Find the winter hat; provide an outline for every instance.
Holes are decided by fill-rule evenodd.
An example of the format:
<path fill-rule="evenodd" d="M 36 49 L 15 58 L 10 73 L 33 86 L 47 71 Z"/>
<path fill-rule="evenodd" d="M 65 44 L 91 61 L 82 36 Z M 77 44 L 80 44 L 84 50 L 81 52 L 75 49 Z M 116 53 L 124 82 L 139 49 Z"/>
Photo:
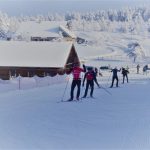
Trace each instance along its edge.
<path fill-rule="evenodd" d="M 92 67 L 88 67 L 87 70 L 90 71 L 94 69 Z"/>

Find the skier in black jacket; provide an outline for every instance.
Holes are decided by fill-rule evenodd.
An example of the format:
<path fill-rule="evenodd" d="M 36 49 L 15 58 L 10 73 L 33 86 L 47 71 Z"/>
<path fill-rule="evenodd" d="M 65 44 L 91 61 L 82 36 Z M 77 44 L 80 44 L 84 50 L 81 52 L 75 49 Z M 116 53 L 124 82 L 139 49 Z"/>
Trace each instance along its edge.
<path fill-rule="evenodd" d="M 116 67 L 110 71 L 113 73 L 112 82 L 112 83 L 110 87 L 111 89 L 113 86 L 115 78 L 117 80 L 116 85 L 117 88 L 118 86 L 118 80 L 119 82 L 117 72 L 120 72 L 121 70 L 122 69 L 118 70 L 117 67 Z"/>
<path fill-rule="evenodd" d="M 128 75 L 129 71 L 124 68 L 122 68 L 123 81 L 122 83 L 124 84 L 124 80 L 126 76 L 127 82 L 128 84 Z"/>

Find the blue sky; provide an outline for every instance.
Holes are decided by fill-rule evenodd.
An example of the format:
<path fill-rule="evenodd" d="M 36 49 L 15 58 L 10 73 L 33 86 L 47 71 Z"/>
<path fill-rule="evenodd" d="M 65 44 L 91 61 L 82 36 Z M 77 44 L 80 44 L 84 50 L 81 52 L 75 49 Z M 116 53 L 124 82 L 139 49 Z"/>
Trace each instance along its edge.
<path fill-rule="evenodd" d="M 141 5 L 146 4 L 146 5 L 150 5 L 150 0 L 0 0 L 0 9 L 3 13 L 4 12 L 8 13 L 8 15 L 17 16 L 22 14 L 27 15 L 46 14 L 49 12 L 55 13 L 56 12 L 61 13 L 69 11 L 78 11 L 83 12 L 90 11 L 94 11 L 102 9 L 104 10 L 109 9 L 119 9 L 123 7 L 130 6 L 132 7 Z"/>

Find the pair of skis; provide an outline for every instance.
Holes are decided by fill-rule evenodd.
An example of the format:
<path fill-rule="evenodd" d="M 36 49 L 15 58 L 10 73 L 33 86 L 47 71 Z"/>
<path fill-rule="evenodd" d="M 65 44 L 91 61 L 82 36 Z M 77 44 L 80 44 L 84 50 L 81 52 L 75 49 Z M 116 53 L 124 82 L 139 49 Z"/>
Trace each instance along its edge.
<path fill-rule="evenodd" d="M 57 103 L 62 102 L 81 102 L 81 100 L 89 98 L 93 99 L 97 99 L 94 97 L 87 97 L 83 98 L 79 98 L 79 100 L 73 100 L 69 101 L 71 100 L 66 100 L 60 101 Z"/>

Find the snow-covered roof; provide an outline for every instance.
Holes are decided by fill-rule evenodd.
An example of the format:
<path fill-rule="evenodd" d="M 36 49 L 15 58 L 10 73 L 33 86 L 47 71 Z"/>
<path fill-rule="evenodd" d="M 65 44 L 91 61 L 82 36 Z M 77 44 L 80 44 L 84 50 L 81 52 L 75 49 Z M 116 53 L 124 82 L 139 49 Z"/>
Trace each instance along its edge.
<path fill-rule="evenodd" d="M 24 42 L 16 41 L 1 41 L 0 44 L 0 66 L 7 66 L 26 67 L 64 67 L 65 64 L 69 55 L 72 44 L 71 42 L 28 42 L 22 41 Z"/>
<path fill-rule="evenodd" d="M 76 38 L 75 34 L 66 28 L 64 26 L 60 25 L 60 29 L 66 33 L 66 34 L 72 38 Z"/>
<path fill-rule="evenodd" d="M 30 35 L 28 36 L 48 37 L 60 37 L 61 35 L 59 33 L 59 26 L 61 25 L 65 25 L 66 23 L 65 21 L 61 22 L 63 21 L 56 22 L 58 21 L 53 22 L 55 21 L 44 21 L 39 23 L 37 22 L 32 21 L 28 21 L 26 22 L 21 22 L 18 29 L 16 33 L 18 36 L 18 34 L 22 34 L 24 33 Z"/>

